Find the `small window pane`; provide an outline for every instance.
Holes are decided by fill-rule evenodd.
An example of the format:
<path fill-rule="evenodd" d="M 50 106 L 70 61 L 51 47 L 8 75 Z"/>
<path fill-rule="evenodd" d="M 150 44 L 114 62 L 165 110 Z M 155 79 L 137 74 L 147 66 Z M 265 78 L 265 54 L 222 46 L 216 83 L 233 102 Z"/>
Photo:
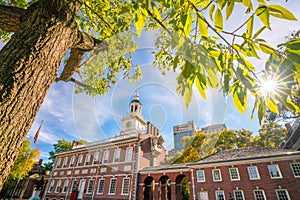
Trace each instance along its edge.
<path fill-rule="evenodd" d="M 216 191 L 215 192 L 216 200 L 225 200 L 224 191 L 220 190 Z"/>
<path fill-rule="evenodd" d="M 92 193 L 93 188 L 94 180 L 89 180 L 88 186 L 87 193 Z"/>
<path fill-rule="evenodd" d="M 197 173 L 197 181 L 200 182 L 204 182 L 205 181 L 205 177 L 204 170 L 198 170 Z"/>
<path fill-rule="evenodd" d="M 116 179 L 114 178 L 112 178 L 110 182 L 110 185 L 109 194 L 115 194 L 116 188 Z"/>
<path fill-rule="evenodd" d="M 130 180 L 129 178 L 125 178 L 123 179 L 122 194 L 129 194 L 129 190 Z"/>
<path fill-rule="evenodd" d="M 231 168 L 229 169 L 230 173 L 230 176 L 231 180 L 240 180 L 239 173 L 238 172 L 238 168 Z"/>
<path fill-rule="evenodd" d="M 263 190 L 254 190 L 254 192 L 255 200 L 265 200 L 265 195 Z"/>
<path fill-rule="evenodd" d="M 300 177 L 300 163 L 291 163 L 291 167 L 294 175 L 296 177 Z"/>
<path fill-rule="evenodd" d="M 260 179 L 260 177 L 256 166 L 250 166 L 248 167 L 247 167 L 250 180 L 259 179 Z"/>
<path fill-rule="evenodd" d="M 271 178 L 281 178 L 281 175 L 278 165 L 268 165 L 268 167 L 270 174 Z"/>
<path fill-rule="evenodd" d="M 214 169 L 212 170 L 213 176 L 213 180 L 216 181 L 221 181 L 222 180 L 221 175 L 220 169 Z"/>
<path fill-rule="evenodd" d="M 100 179 L 99 182 L 98 189 L 97 193 L 102 194 L 103 194 L 104 190 L 104 179 Z"/>
<path fill-rule="evenodd" d="M 234 192 L 234 196 L 235 200 L 244 200 L 244 198 L 243 191 L 241 190 L 235 190 Z"/>
<path fill-rule="evenodd" d="M 287 190 L 285 189 L 280 189 L 276 190 L 277 199 L 280 200 L 290 200 L 290 198 Z"/>

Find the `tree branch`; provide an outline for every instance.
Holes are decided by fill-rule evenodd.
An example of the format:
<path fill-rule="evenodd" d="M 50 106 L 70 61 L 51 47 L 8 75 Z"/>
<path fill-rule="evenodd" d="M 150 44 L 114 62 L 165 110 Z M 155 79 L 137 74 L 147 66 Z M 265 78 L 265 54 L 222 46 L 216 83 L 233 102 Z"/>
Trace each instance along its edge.
<path fill-rule="evenodd" d="M 20 29 L 21 22 L 21 18 L 25 13 L 26 11 L 27 10 L 12 6 L 0 5 L 0 29 L 1 29 L 8 32 L 15 32 Z"/>
<path fill-rule="evenodd" d="M 96 89 L 79 81 L 73 78 L 72 78 L 68 81 L 70 81 L 83 88 L 90 90 L 96 90 Z"/>

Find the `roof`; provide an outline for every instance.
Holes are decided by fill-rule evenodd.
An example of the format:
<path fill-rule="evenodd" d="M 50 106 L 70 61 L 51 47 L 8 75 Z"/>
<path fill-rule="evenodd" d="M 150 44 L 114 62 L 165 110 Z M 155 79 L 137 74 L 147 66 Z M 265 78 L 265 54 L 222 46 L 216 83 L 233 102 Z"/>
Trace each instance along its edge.
<path fill-rule="evenodd" d="M 293 154 L 299 154 L 300 156 L 300 152 L 291 150 L 283 149 L 270 148 L 262 147 L 248 147 L 246 148 L 242 148 L 230 150 L 223 150 L 214 154 L 210 156 L 208 156 L 202 159 L 197 162 L 190 164 L 201 164 L 208 163 L 221 162 L 232 161 L 243 160 L 254 159 L 270 157 L 281 156 L 285 156 Z"/>
<path fill-rule="evenodd" d="M 187 165 L 184 163 L 180 164 L 176 164 L 164 165 L 155 166 L 145 167 L 141 170 L 139 171 L 142 172 L 152 171 L 165 170 L 181 169 L 187 168 Z"/>

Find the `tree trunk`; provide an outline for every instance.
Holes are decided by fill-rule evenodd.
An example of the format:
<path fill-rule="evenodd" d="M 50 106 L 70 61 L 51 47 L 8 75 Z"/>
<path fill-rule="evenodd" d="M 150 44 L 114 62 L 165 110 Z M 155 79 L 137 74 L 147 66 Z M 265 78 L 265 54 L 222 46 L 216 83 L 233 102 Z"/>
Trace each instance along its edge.
<path fill-rule="evenodd" d="M 56 79 L 61 62 L 67 51 L 74 43 L 78 38 L 78 33 L 74 19 L 74 13 L 78 10 L 78 0 L 75 5 L 74 1 L 66 0 L 43 0 L 28 8 L 22 17 L 20 29 L 16 31 L 8 43 L 4 46 L 0 52 L 0 190 L 17 156 L 25 138 L 44 99 L 51 84 Z"/>

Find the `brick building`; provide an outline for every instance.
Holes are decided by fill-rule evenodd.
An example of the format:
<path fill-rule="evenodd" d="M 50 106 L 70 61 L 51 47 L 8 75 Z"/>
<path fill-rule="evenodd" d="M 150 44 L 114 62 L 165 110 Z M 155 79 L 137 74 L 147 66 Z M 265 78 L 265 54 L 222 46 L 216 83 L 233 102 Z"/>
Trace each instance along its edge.
<path fill-rule="evenodd" d="M 139 182 L 139 194 L 138 199 L 143 199 L 147 200 L 158 199 L 164 200 L 171 199 L 177 200 L 185 199 L 182 190 L 183 178 L 187 178 L 190 192 L 189 199 L 194 200 L 233 200 L 263 200 L 267 199 L 272 200 L 298 200 L 300 196 L 300 152 L 288 150 L 251 147 L 246 148 L 230 150 L 223 150 L 213 155 L 207 157 L 197 162 L 184 164 L 147 167 L 140 171 Z"/>
<path fill-rule="evenodd" d="M 51 200 L 72 199 L 73 195 L 77 195 L 76 199 L 136 199 L 137 191 L 138 171 L 145 167 L 160 165 L 164 164 L 166 153 L 162 145 L 164 141 L 157 128 L 149 122 L 146 122 L 142 115 L 142 106 L 137 93 L 129 106 L 130 111 L 126 116 L 122 118 L 122 129 L 119 135 L 108 139 L 82 144 L 74 142 L 72 150 L 65 152 L 56 154 L 56 158 L 51 176 L 46 189 L 45 198 Z"/>

